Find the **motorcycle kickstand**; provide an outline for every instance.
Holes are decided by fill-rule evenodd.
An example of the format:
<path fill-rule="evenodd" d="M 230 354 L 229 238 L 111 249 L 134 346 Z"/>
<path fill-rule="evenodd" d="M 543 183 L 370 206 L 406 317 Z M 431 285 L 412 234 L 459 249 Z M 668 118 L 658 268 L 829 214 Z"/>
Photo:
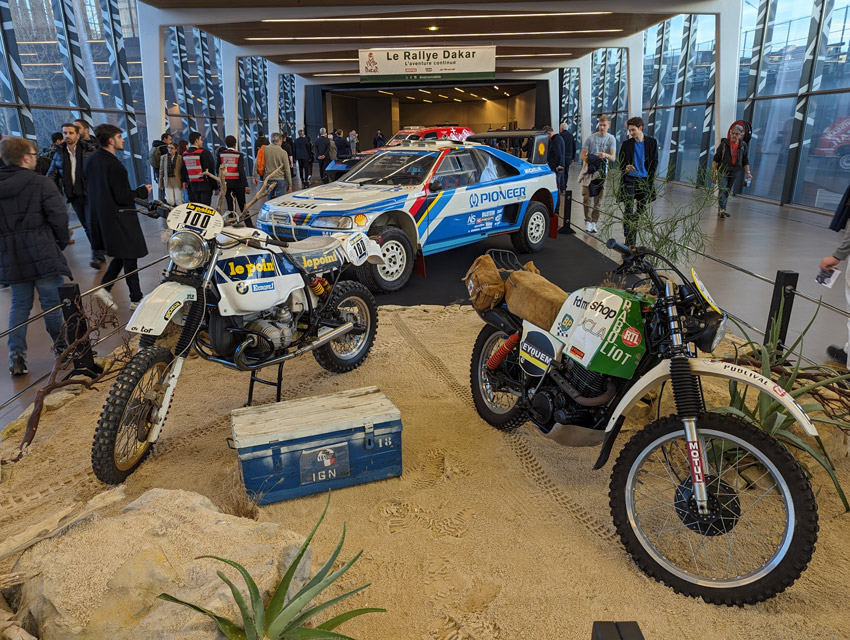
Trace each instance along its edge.
<path fill-rule="evenodd" d="M 253 401 L 254 387 L 255 383 L 276 387 L 276 402 L 280 402 L 282 394 L 282 371 L 285 362 L 279 362 L 276 380 L 265 380 L 258 376 L 258 373 L 263 369 L 252 370 L 250 375 L 248 397 L 245 407 L 251 406 Z"/>

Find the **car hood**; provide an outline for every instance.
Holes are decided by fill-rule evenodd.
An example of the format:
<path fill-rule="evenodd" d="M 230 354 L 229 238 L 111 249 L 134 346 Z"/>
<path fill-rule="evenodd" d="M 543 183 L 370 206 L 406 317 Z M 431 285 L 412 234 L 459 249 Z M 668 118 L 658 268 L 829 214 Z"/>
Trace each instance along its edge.
<path fill-rule="evenodd" d="M 298 209 L 326 213 L 343 213 L 356 209 L 361 212 L 365 208 L 375 207 L 382 208 L 392 204 L 404 202 L 409 196 L 422 193 L 423 189 L 422 185 L 412 186 L 387 186 L 359 185 L 341 182 L 326 184 L 271 199 L 267 204 L 270 209 Z"/>

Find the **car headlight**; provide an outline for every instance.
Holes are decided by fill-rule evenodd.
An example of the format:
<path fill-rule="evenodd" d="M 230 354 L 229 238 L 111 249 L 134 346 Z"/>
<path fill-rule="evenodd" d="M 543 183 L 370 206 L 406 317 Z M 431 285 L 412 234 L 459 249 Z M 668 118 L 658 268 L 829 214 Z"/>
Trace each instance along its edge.
<path fill-rule="evenodd" d="M 714 311 L 708 311 L 703 318 L 705 325 L 701 332 L 697 335 L 694 341 L 695 346 L 700 350 L 704 352 L 710 353 L 715 350 L 726 333 L 727 319 L 726 314 L 720 314 Z"/>
<path fill-rule="evenodd" d="M 347 216 L 319 216 L 311 224 L 311 226 L 319 228 L 349 230 L 353 228 L 353 222 L 351 218 Z"/>
<path fill-rule="evenodd" d="M 176 232 L 171 236 L 168 242 L 168 253 L 171 260 L 181 268 L 189 270 L 196 269 L 206 264 L 210 257 L 209 248 L 203 238 L 198 234 L 192 231 L 185 230 Z"/>
<path fill-rule="evenodd" d="M 260 212 L 259 212 L 257 217 L 258 221 L 268 222 L 270 217 L 270 209 L 268 204 L 264 203 L 261 208 Z"/>

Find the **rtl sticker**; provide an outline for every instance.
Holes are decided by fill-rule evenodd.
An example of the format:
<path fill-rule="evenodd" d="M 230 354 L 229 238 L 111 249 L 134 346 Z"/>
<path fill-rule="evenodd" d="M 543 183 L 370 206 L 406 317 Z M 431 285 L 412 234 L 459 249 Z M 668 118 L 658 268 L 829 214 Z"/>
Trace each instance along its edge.
<path fill-rule="evenodd" d="M 631 347 L 635 347 L 641 344 L 642 338 L 640 331 L 636 329 L 631 327 L 627 327 L 623 332 L 621 337 L 622 341 L 626 346 Z"/>

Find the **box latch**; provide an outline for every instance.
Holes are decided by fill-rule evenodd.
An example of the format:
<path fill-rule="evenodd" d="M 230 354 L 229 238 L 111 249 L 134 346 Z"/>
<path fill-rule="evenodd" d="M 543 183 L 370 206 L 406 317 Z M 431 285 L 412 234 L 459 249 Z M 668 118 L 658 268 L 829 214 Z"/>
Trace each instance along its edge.
<path fill-rule="evenodd" d="M 374 446 L 374 429 L 372 423 L 367 423 L 364 425 L 365 439 L 365 449 L 372 449 Z"/>

